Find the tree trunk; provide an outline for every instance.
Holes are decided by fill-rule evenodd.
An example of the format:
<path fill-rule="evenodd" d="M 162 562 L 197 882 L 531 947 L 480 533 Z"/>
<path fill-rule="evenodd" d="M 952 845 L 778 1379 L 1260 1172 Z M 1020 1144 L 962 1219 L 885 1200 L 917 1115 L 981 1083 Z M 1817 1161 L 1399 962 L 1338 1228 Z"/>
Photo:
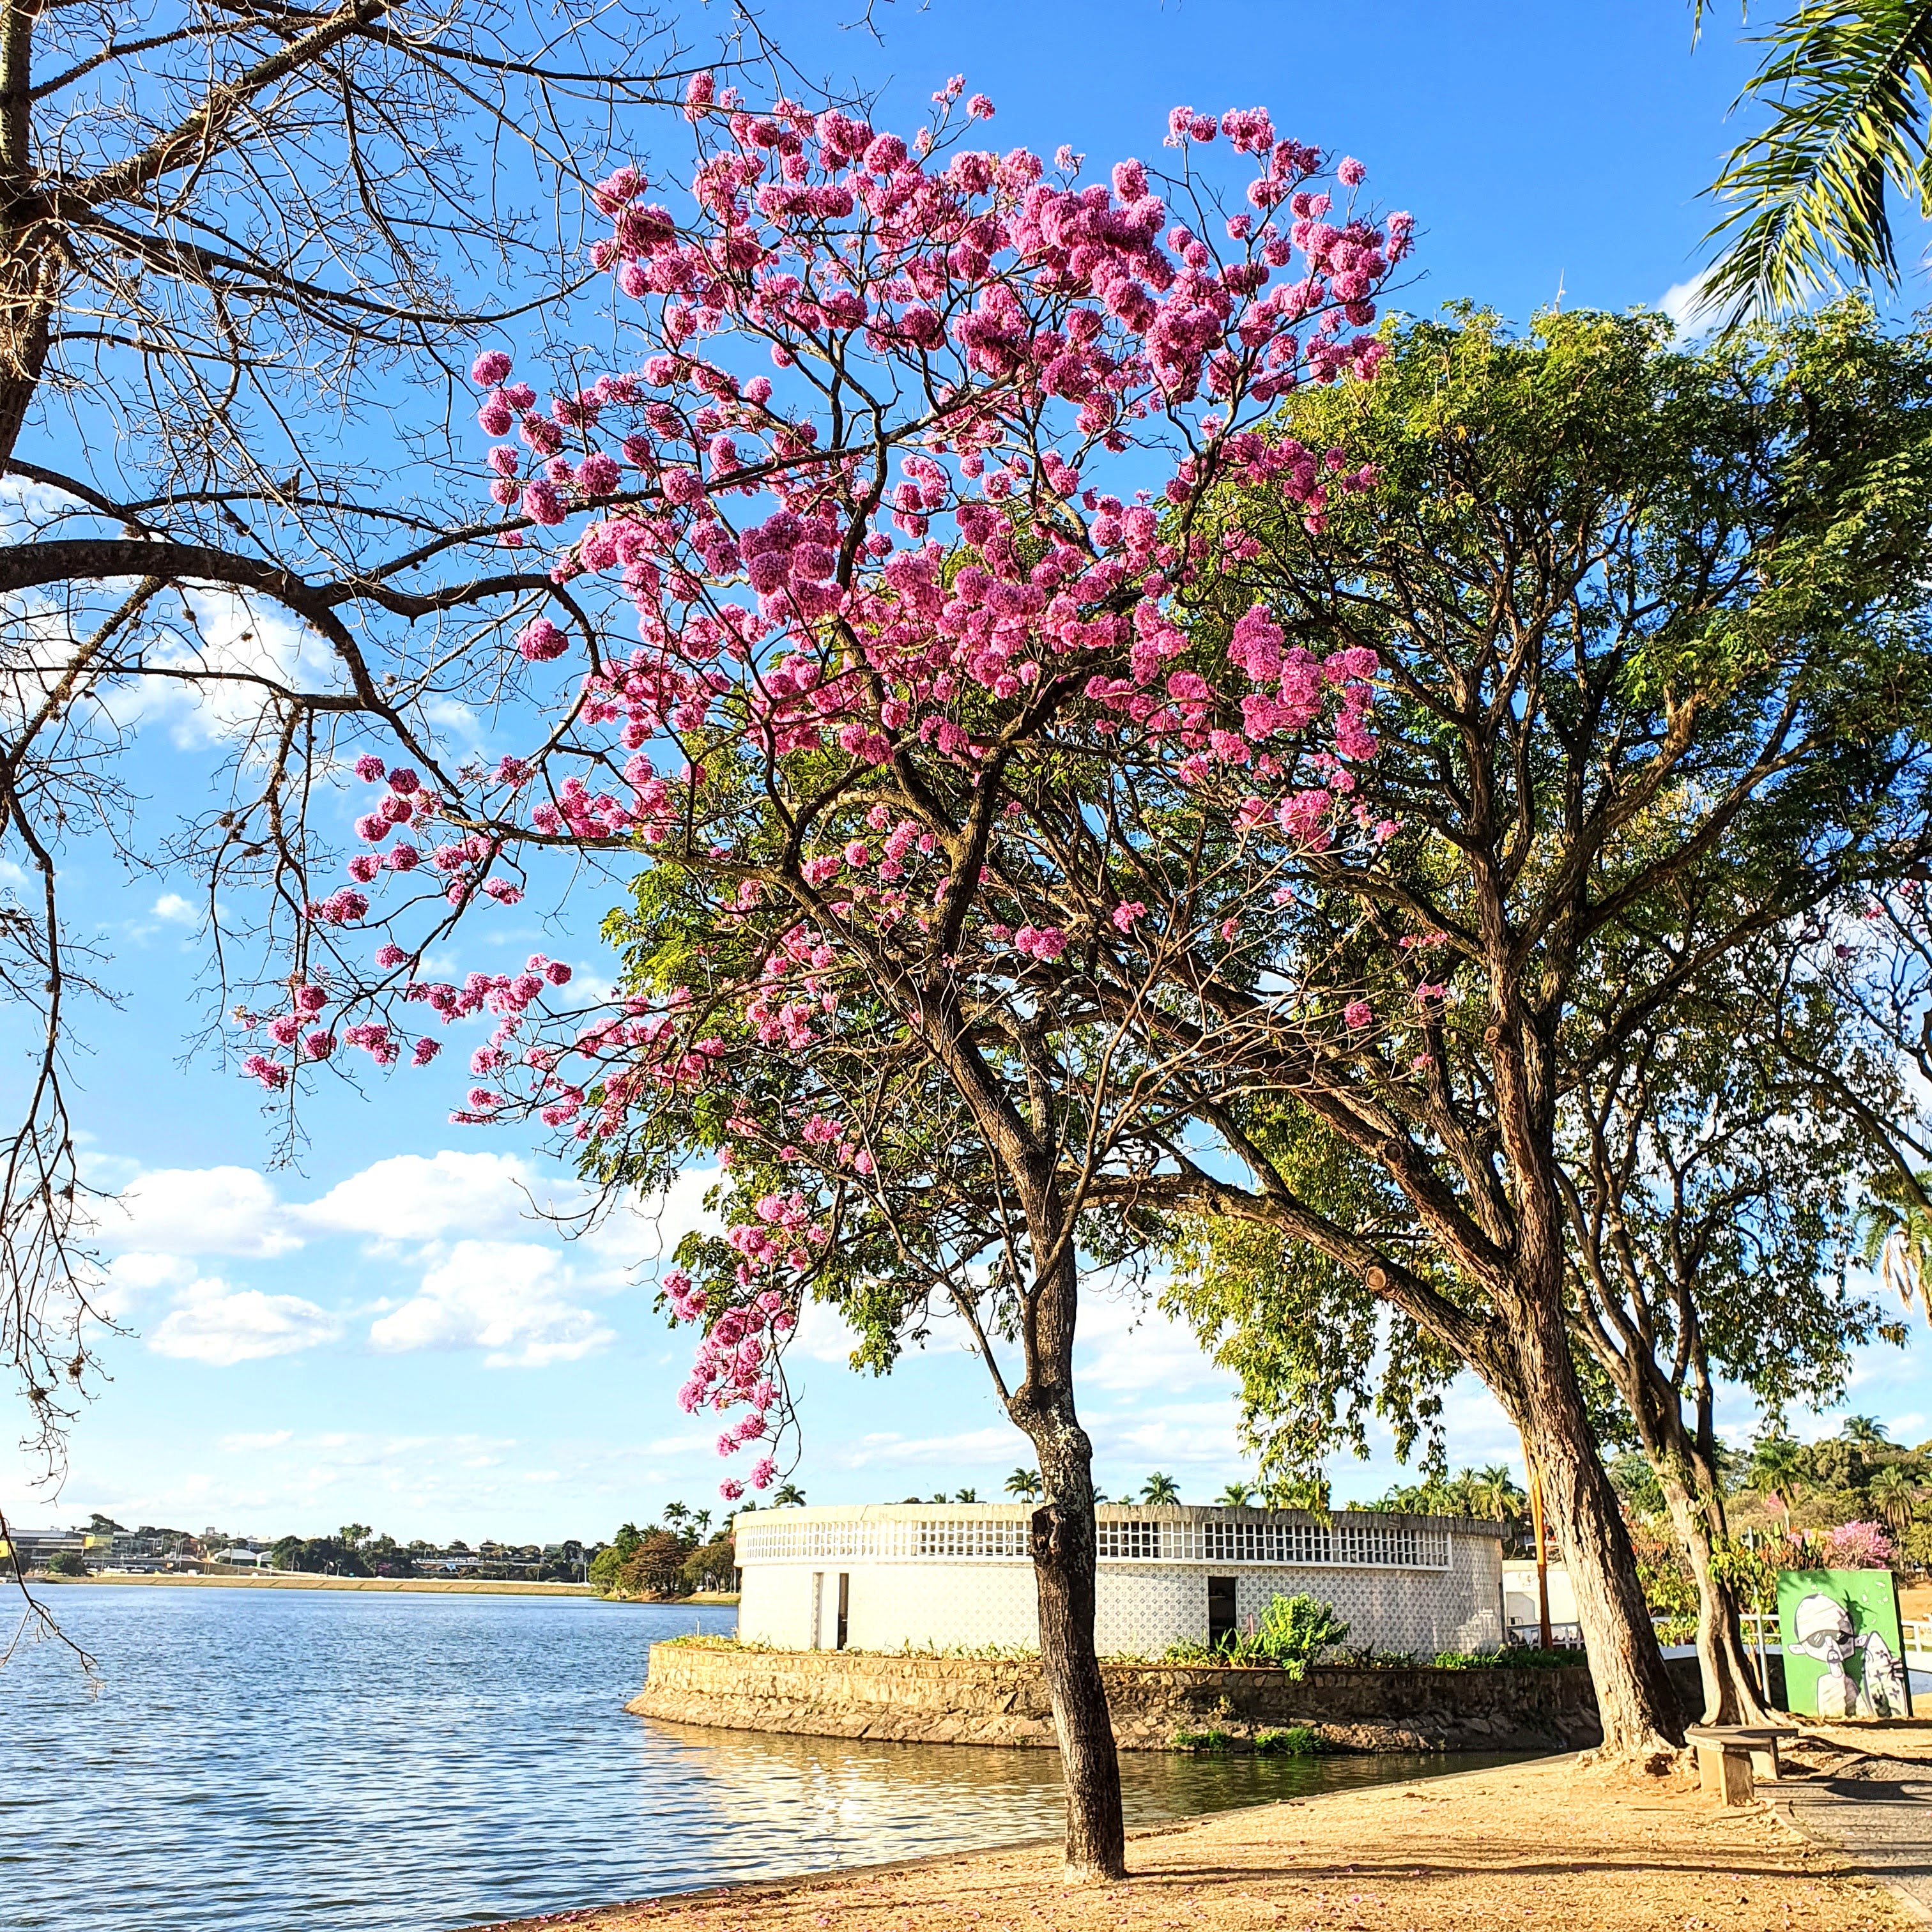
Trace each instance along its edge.
<path fill-rule="evenodd" d="M 1634 1552 L 1616 1496 L 1604 1472 L 1572 1359 L 1560 1294 L 1516 1296 L 1514 1308 L 1505 1310 L 1532 1436 L 1544 1473 L 1545 1504 L 1564 1557 L 1599 1706 L 1606 1756 L 1645 1759 L 1682 1747 L 1682 1720 L 1638 1581 Z"/>
<path fill-rule="evenodd" d="M 1117 1754 L 1095 1643 L 1096 1539 L 1092 1493 L 1090 1442 L 1072 1414 L 1070 1406 L 1028 1431 L 1036 1448 L 1048 1502 L 1031 1518 L 1031 1544 L 1038 1597 L 1042 1664 L 1050 1694 L 1062 1759 L 1066 1801 L 1065 1870 L 1067 1878 L 1076 1883 L 1113 1880 L 1125 1876 L 1124 1818 Z"/>
<path fill-rule="evenodd" d="M 1742 1644 L 1736 1597 L 1716 1571 L 1715 1558 L 1723 1527 L 1720 1506 L 1714 1497 L 1700 1497 L 1688 1485 L 1660 1468 L 1660 1480 L 1673 1528 L 1685 1549 L 1698 1594 L 1696 1644 L 1704 1700 L 1703 1724 L 1762 1725 L 1772 1720 Z"/>

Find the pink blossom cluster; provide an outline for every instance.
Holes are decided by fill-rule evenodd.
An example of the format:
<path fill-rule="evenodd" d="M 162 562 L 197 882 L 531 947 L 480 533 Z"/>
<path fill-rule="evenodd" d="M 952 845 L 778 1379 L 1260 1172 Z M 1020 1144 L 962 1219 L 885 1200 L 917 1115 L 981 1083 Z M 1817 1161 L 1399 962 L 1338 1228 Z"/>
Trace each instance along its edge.
<path fill-rule="evenodd" d="M 762 934 L 746 984 L 623 999 L 566 1036 L 545 1034 L 545 992 L 570 975 L 538 956 L 520 973 L 427 982 L 393 940 L 375 955 L 400 999 L 452 1021 L 490 1016 L 460 1120 L 498 1119 L 514 1104 L 580 1139 L 619 1135 L 645 1096 L 728 1080 L 734 1042 L 803 1058 L 845 1024 L 854 932 L 956 931 L 949 966 L 964 976 L 1042 982 L 1096 946 L 1131 952 L 1170 923 L 1139 897 L 1052 908 L 975 900 L 956 919 L 956 858 L 899 788 L 891 806 L 868 793 L 909 760 L 971 788 L 1030 717 L 1118 751 L 1240 832 L 1256 872 L 1355 838 L 1366 851 L 1395 832 L 1357 798 L 1356 770 L 1374 757 L 1375 653 L 1359 647 L 1316 659 L 1256 604 L 1219 657 L 1186 621 L 1192 592 L 1258 553 L 1246 530 L 1187 513 L 1224 482 L 1263 495 L 1317 530 L 1341 500 L 1377 487 L 1373 470 L 1286 435 L 1270 412 L 1302 383 L 1372 380 L 1385 347 L 1370 334 L 1378 295 L 1413 242 L 1407 216 L 1373 222 L 1322 188 L 1318 152 L 1277 136 L 1264 110 L 1175 111 L 1169 140 L 1186 150 L 1224 142 L 1246 173 L 1241 212 L 1212 218 L 1198 156 L 1180 187 L 1132 159 L 1083 181 L 1078 157 L 977 150 L 965 138 L 993 104 L 949 83 L 934 122 L 911 139 L 781 100 L 755 113 L 700 76 L 686 104 L 700 145 L 687 222 L 650 202 L 639 170 L 615 168 L 591 196 L 610 227 L 596 250 L 652 345 L 631 367 L 540 394 L 494 347 L 471 366 L 502 540 L 537 540 L 558 603 L 520 620 L 506 667 L 524 678 L 583 652 L 560 700 L 566 720 L 535 750 L 453 784 L 365 756 L 355 769 L 383 795 L 357 819 L 349 884 L 307 909 L 320 927 L 362 923 L 377 888 L 447 922 L 479 901 L 515 904 L 524 888 L 497 868 L 520 844 L 662 850 L 710 878 L 719 934 Z M 807 1198 L 811 1176 L 870 1177 L 864 1132 L 826 1107 L 760 1120 L 745 1106 L 732 1125 L 738 1145 L 800 1176 L 797 1190 L 760 1197 L 735 1233 L 736 1297 L 724 1308 L 666 1283 L 674 1314 L 709 1326 L 688 1406 L 748 1404 L 765 1436 L 776 1347 L 824 1235 Z M 808 817 L 779 877 L 710 796 L 713 770 L 746 772 L 784 791 L 794 766 L 825 776 L 841 760 L 837 806 Z M 275 1022 L 246 1070 L 271 1088 L 338 1045 L 326 1026 Z M 861 380 L 893 404 L 856 435 L 812 399 Z M 1167 453 L 1144 490 L 1109 491 L 1096 466 L 1156 446 Z M 634 614 L 637 646 L 614 651 L 585 615 L 597 592 Z M 389 1065 L 404 1042 L 374 1018 L 340 1028 L 340 1039 Z M 1015 798 L 994 843 L 1017 857 L 1031 834 Z M 1334 175 L 1346 202 L 1364 172 L 1348 160 Z M 749 347 L 767 368 L 725 366 Z M 1255 938 L 1230 918 L 1223 945 Z"/>
<path fill-rule="evenodd" d="M 679 1402 L 688 1414 L 706 1407 L 721 1413 L 742 1405 L 746 1412 L 717 1438 L 718 1454 L 730 1456 L 750 1444 L 766 1442 L 774 1431 L 770 1412 L 780 1398 L 778 1353 L 796 1323 L 784 1293 L 773 1287 L 750 1293 L 742 1303 L 711 1314 L 697 1349 L 691 1374 L 679 1391 Z M 707 1298 L 680 1269 L 667 1276 L 662 1286 L 675 1320 L 704 1325 L 710 1311 Z M 756 1460 L 749 1473 L 752 1488 L 767 1488 L 776 1474 L 776 1460 L 768 1452 Z M 789 1203 L 773 1201 L 760 1203 L 776 1222 L 792 1210 Z M 743 1486 L 734 1482 L 725 1486 L 732 1501 L 743 1493 Z"/>

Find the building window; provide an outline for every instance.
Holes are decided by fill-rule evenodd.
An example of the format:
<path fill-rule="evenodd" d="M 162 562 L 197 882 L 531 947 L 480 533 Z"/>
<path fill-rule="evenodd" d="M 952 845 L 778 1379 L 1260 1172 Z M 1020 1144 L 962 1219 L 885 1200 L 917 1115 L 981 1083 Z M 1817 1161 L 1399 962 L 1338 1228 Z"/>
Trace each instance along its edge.
<path fill-rule="evenodd" d="M 838 1573 L 836 1627 L 836 1648 L 841 1652 L 847 1647 L 849 1614 L 849 1573 Z"/>
<path fill-rule="evenodd" d="M 1236 1580 L 1232 1576 L 1210 1576 L 1207 1580 L 1208 1643 L 1216 1647 L 1234 1634 L 1237 1628 Z"/>

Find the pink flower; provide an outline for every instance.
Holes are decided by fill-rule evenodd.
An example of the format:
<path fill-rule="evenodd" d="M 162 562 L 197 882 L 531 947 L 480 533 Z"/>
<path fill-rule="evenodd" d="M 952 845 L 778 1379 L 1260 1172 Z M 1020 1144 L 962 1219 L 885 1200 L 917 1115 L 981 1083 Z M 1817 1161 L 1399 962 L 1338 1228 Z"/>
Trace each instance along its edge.
<path fill-rule="evenodd" d="M 991 118 L 995 112 L 994 104 L 990 98 L 982 93 L 976 93 L 968 100 L 967 110 L 969 116 L 976 118 Z"/>
<path fill-rule="evenodd" d="M 328 1058 L 334 1051 L 337 1042 L 334 1035 L 325 1030 L 317 1030 L 308 1034 L 302 1042 L 304 1051 L 311 1060 L 320 1060 Z"/>
<path fill-rule="evenodd" d="M 392 942 L 386 944 L 378 949 L 374 956 L 376 965 L 385 970 L 392 970 L 406 963 L 409 956 L 400 946 Z"/>
<path fill-rule="evenodd" d="M 764 1457 L 754 1463 L 750 1472 L 750 1481 L 754 1488 L 762 1490 L 769 1486 L 776 1475 L 776 1462 L 772 1457 Z"/>
<path fill-rule="evenodd" d="M 1359 185 L 1366 177 L 1366 167 L 1359 160 L 1349 157 L 1343 159 L 1338 166 L 1336 171 L 1337 178 L 1345 184 L 1350 187 Z"/>
<path fill-rule="evenodd" d="M 441 1049 L 440 1042 L 426 1036 L 417 1040 L 412 1053 L 412 1064 L 418 1067 L 425 1066 L 435 1058 Z"/>
<path fill-rule="evenodd" d="M 1344 1010 L 1345 1024 L 1352 1029 L 1358 1030 L 1371 1024 L 1373 1017 L 1372 1009 L 1368 1000 L 1358 998 L 1350 1002 Z"/>
<path fill-rule="evenodd" d="M 386 764 L 382 758 L 373 754 L 365 754 L 357 760 L 354 767 L 356 776 L 365 782 L 381 782 L 386 774 Z"/>
<path fill-rule="evenodd" d="M 605 496 L 614 493 L 620 487 L 622 479 L 621 468 L 615 459 L 600 452 L 587 457 L 578 468 L 577 476 L 578 487 L 587 496 Z"/>
<path fill-rule="evenodd" d="M 529 662 L 548 662 L 563 656 L 570 647 L 568 635 L 547 617 L 538 617 L 520 632 L 518 640 L 520 654 Z"/>
<path fill-rule="evenodd" d="M 734 1478 L 728 1480 L 719 1485 L 719 1494 L 724 1500 L 735 1502 L 741 1498 L 745 1493 L 744 1485 Z"/>
<path fill-rule="evenodd" d="M 1147 908 L 1143 902 L 1131 902 L 1116 904 L 1111 914 L 1112 922 L 1123 933 L 1130 931 L 1136 922 L 1144 916 Z"/>
<path fill-rule="evenodd" d="M 482 352 L 472 362 L 470 372 L 472 381 L 478 387 L 487 389 L 500 386 L 510 374 L 512 364 L 511 356 L 499 349 Z"/>
<path fill-rule="evenodd" d="M 554 484 L 545 478 L 538 478 L 526 484 L 521 494 L 521 506 L 524 514 L 536 524 L 551 526 L 564 521 L 566 512 Z"/>

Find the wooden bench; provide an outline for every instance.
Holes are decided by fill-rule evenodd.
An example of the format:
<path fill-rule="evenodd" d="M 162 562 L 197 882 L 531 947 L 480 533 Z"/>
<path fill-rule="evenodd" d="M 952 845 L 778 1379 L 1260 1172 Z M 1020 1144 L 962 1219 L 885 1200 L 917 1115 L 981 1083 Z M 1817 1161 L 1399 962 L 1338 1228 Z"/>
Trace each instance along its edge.
<path fill-rule="evenodd" d="M 1795 1729 L 1765 1726 L 1694 1725 L 1687 1728 L 1686 1740 L 1696 1752 L 1700 1788 L 1715 1792 L 1725 1805 L 1742 1805 L 1753 1802 L 1756 1779 L 1775 1783 L 1779 1778 L 1778 1744 L 1780 1738 L 1796 1736 Z"/>

